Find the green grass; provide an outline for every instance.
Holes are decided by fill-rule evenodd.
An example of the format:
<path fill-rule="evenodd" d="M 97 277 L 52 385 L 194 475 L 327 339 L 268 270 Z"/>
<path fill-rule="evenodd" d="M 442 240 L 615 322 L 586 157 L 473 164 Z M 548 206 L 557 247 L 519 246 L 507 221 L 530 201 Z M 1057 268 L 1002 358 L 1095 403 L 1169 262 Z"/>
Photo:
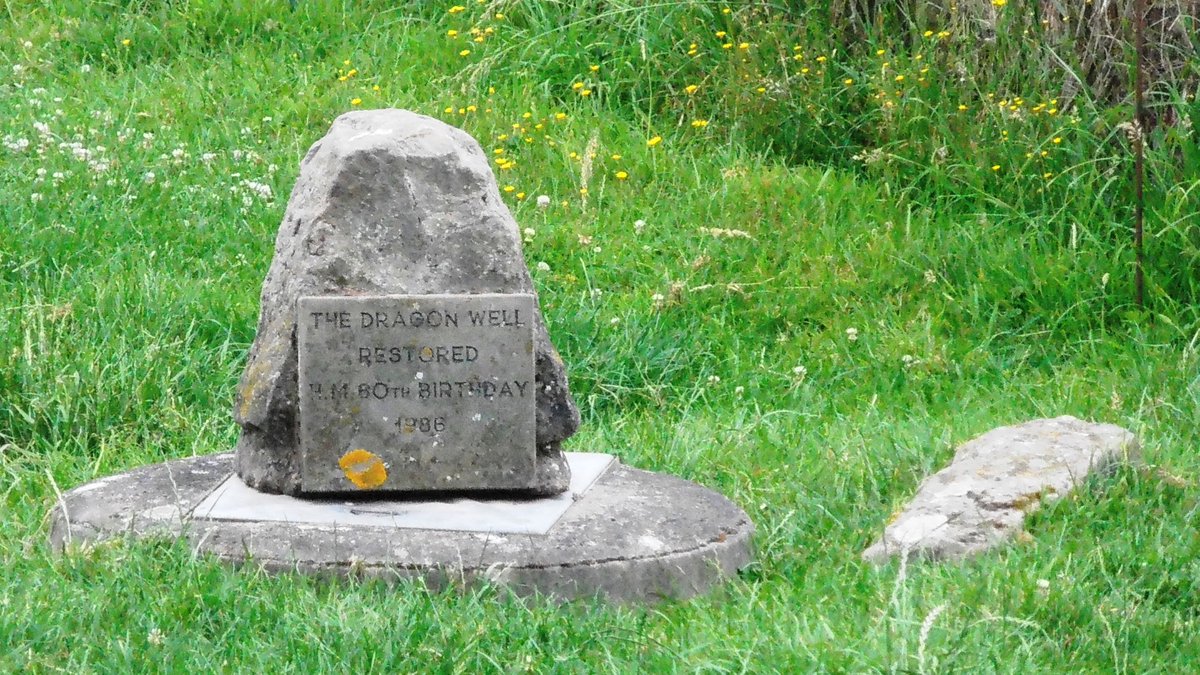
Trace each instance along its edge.
<path fill-rule="evenodd" d="M 1000 114 L 985 106 L 994 84 L 1040 102 L 1050 77 L 988 79 L 983 69 L 911 90 L 888 108 L 872 97 L 885 76 L 876 49 L 917 79 L 916 54 L 941 69 L 972 44 L 969 36 L 862 45 L 859 53 L 834 53 L 818 18 L 722 4 L 522 3 L 408 10 L 330 3 L 192 3 L 9 3 L 0 36 L 0 375 L 0 671 L 596 671 L 1193 671 L 1200 649 L 1200 547 L 1195 489 L 1200 423 L 1197 209 L 1200 173 L 1191 128 L 1161 129 L 1150 159 L 1150 304 L 1132 307 L 1127 154 L 1112 111 L 1077 106 L 1060 117 Z M 612 451 L 633 466 L 674 473 L 721 491 L 748 511 L 758 526 L 756 564 L 708 598 L 650 608 L 515 601 L 496 588 L 430 591 L 416 584 L 361 584 L 227 569 L 172 542 L 117 543 L 54 558 L 45 543 L 55 491 L 150 462 L 229 450 L 237 437 L 230 411 L 278 226 L 303 153 L 357 97 L 362 107 L 402 106 L 449 120 L 516 163 L 496 173 L 520 227 L 533 230 L 526 247 L 546 315 L 585 421 L 568 449 Z M 1098 480 L 1032 518 L 1028 539 L 965 565 L 865 566 L 857 557 L 926 474 L 943 466 L 957 444 L 995 426 L 1061 413 L 1120 424 L 1140 434 L 1149 467 Z M 780 73 L 775 48 L 828 58 L 819 83 Z M 247 179 L 272 187 L 269 201 L 245 186 Z M 713 31 L 733 33 L 734 47 L 724 51 Z M 596 145 L 589 177 L 577 158 Z M 470 27 L 494 30 L 471 43 Z"/>

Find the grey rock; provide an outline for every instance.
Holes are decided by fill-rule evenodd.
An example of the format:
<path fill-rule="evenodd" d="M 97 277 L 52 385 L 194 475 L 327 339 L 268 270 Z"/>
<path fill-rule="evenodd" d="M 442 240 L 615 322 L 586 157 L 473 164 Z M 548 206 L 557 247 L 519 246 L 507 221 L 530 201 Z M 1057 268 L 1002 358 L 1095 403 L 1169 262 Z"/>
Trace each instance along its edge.
<path fill-rule="evenodd" d="M 750 563 L 753 525 L 742 510 L 716 492 L 677 477 L 616 465 L 608 469 L 544 535 L 518 535 L 366 525 L 208 519 L 195 508 L 232 472 L 233 456 L 228 453 L 177 460 L 148 466 L 87 483 L 65 493 L 51 515 L 50 543 L 56 552 L 142 538 L 184 538 L 197 554 L 209 554 L 234 565 L 252 564 L 271 572 L 374 578 L 396 581 L 419 578 L 435 589 L 453 583 L 488 583 L 524 595 L 540 594 L 559 599 L 600 597 L 619 602 L 650 602 L 666 599 L 684 599 L 709 591 Z"/>
<path fill-rule="evenodd" d="M 238 391 L 234 415 L 242 430 L 236 450 L 236 471 L 247 484 L 267 492 L 297 494 L 300 490 L 300 466 L 295 305 L 300 296 L 416 294 L 535 293 L 522 252 L 518 227 L 501 198 L 485 152 L 468 134 L 434 119 L 402 110 L 371 110 L 342 114 L 305 157 L 277 237 L 274 258 L 263 286 L 258 330 Z M 578 429 L 580 415 L 569 393 L 565 366 L 550 341 L 539 309 L 535 306 L 534 320 L 536 405 L 537 495 L 565 491 L 570 477 L 559 444 Z"/>
<path fill-rule="evenodd" d="M 885 530 L 882 537 L 862 553 L 865 560 L 878 563 L 898 555 L 948 561 L 970 557 L 1002 544 L 1022 530 L 1026 514 L 1036 510 L 1042 502 L 1063 497 L 1093 473 L 1107 470 L 1120 462 L 1139 462 L 1139 444 L 1134 434 L 1116 425 L 1084 422 L 1069 415 L 994 429 L 960 446 L 951 464 L 922 482 L 915 497 Z"/>

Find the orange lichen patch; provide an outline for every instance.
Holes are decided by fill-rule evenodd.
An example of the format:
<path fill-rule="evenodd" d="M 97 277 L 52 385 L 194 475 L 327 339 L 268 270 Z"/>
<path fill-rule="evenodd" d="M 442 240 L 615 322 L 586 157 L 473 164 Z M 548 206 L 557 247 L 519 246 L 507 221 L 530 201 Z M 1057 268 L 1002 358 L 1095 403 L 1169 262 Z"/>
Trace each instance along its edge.
<path fill-rule="evenodd" d="M 339 466 L 351 482 L 360 489 L 372 489 L 381 486 L 387 479 L 386 466 L 380 457 L 363 449 L 355 449 L 343 455 L 339 462 Z"/>

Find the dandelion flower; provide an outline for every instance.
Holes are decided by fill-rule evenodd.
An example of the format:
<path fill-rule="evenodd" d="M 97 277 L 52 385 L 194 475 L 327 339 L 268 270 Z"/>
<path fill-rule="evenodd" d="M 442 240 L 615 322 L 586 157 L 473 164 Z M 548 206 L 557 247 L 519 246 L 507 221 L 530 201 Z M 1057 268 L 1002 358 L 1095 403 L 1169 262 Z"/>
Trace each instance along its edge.
<path fill-rule="evenodd" d="M 597 72 L 600 70 L 600 66 L 594 64 L 589 66 L 589 70 L 592 72 Z"/>
<path fill-rule="evenodd" d="M 619 180 L 623 181 L 627 179 L 629 175 L 626 171 L 622 170 L 615 173 L 615 177 Z"/>
<path fill-rule="evenodd" d="M 511 185 L 507 185 L 503 187 L 504 192 L 509 193 L 513 192 L 515 189 L 515 187 Z"/>
<path fill-rule="evenodd" d="M 587 97 L 591 95 L 592 91 L 591 89 L 582 89 L 578 94 L 582 97 Z"/>
<path fill-rule="evenodd" d="M 851 78 L 846 78 L 843 82 L 844 84 L 848 86 L 853 84 L 854 80 Z"/>
<path fill-rule="evenodd" d="M 457 36 L 459 32 L 455 29 L 451 29 L 447 31 L 447 36 L 452 38 Z"/>
<path fill-rule="evenodd" d="M 455 14 L 463 12 L 465 9 L 465 7 L 460 5 L 456 5 L 451 7 L 446 11 L 450 14 Z"/>
<path fill-rule="evenodd" d="M 703 128 L 709 125 L 709 120 L 693 120 L 690 125 L 695 128 Z"/>
<path fill-rule="evenodd" d="M 351 100 L 351 105 L 356 106 L 361 104 L 362 103 L 362 99 L 356 97 Z"/>
<path fill-rule="evenodd" d="M 991 166 L 991 170 L 995 172 L 1000 170 L 1001 166 L 997 164 L 998 165 L 993 165 Z"/>
<path fill-rule="evenodd" d="M 1052 141 L 1053 144 L 1061 144 L 1063 138 L 1059 137 L 1055 137 Z"/>
<path fill-rule="evenodd" d="M 654 147 L 660 144 L 663 140 L 661 136 L 655 136 L 647 140 L 647 147 Z"/>
<path fill-rule="evenodd" d="M 746 42 L 743 42 L 738 45 L 739 50 L 747 50 L 750 48 L 750 44 Z"/>
<path fill-rule="evenodd" d="M 698 89 L 698 85 L 693 84 L 687 85 L 684 89 L 687 94 L 691 94 L 695 93 Z"/>

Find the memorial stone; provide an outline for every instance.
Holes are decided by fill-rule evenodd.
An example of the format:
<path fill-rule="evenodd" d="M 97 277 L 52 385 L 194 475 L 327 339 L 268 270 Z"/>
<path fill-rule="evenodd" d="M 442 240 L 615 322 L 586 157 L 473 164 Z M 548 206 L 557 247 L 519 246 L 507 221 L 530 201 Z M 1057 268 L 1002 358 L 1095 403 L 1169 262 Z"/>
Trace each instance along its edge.
<path fill-rule="evenodd" d="M 522 251 L 518 226 L 501 198 L 485 153 L 471 136 L 437 120 L 399 109 L 344 113 L 306 155 L 277 236 L 274 258 L 263 286 L 259 326 L 239 388 L 234 417 L 242 429 L 237 448 L 237 473 L 248 485 L 264 492 L 295 494 L 366 488 L 385 492 L 441 489 L 524 490 L 531 494 L 557 494 L 568 488 L 571 473 L 559 445 L 578 428 L 579 414 L 569 393 L 564 365 L 549 339 Z M 330 311 L 364 302 L 360 309 L 345 309 L 355 336 L 380 329 L 362 325 L 361 311 L 385 312 L 380 296 L 460 295 L 458 327 L 393 326 L 417 332 L 402 338 L 435 348 L 472 347 L 493 364 L 481 370 L 482 362 L 438 364 L 437 385 L 449 383 L 455 395 L 469 373 L 499 388 L 490 398 L 482 384 L 465 398 L 419 398 L 421 380 L 411 380 L 404 416 L 417 426 L 410 435 L 428 442 L 419 452 L 414 443 L 383 436 L 382 418 L 401 415 L 401 408 L 382 409 L 372 390 L 362 399 L 358 387 L 370 372 L 389 373 L 378 381 L 401 387 L 400 377 L 433 376 L 435 369 L 407 372 L 385 352 L 378 364 L 373 353 L 369 371 L 341 372 L 323 356 L 304 359 L 313 373 L 300 373 L 306 326 L 302 303 L 332 303 Z M 453 331 L 475 330 L 463 318 L 469 309 L 483 310 L 487 301 L 466 298 L 499 294 L 524 298 L 521 335 L 532 342 L 532 377 L 495 353 L 485 354 L 481 346 L 504 333 L 501 327 L 487 328 L 470 342 Z M 487 433 L 464 432 L 475 421 L 451 410 L 498 414 L 478 423 Z M 330 413 L 333 400 L 316 398 L 347 394 L 346 411 Z M 340 376 L 335 382 L 308 381 L 325 376 L 327 367 Z M 436 425 L 441 417 L 447 428 L 422 432 L 422 424 Z M 348 428 L 332 433 L 324 426 L 339 421 Z M 371 347 L 404 347 L 405 343 L 381 341 Z M 528 385 L 508 399 L 516 380 Z M 376 413 L 353 413 L 353 402 Z M 522 412 L 532 399 L 532 421 Z M 354 390 L 328 389 L 352 382 Z M 366 366 L 355 361 L 343 367 Z"/>

